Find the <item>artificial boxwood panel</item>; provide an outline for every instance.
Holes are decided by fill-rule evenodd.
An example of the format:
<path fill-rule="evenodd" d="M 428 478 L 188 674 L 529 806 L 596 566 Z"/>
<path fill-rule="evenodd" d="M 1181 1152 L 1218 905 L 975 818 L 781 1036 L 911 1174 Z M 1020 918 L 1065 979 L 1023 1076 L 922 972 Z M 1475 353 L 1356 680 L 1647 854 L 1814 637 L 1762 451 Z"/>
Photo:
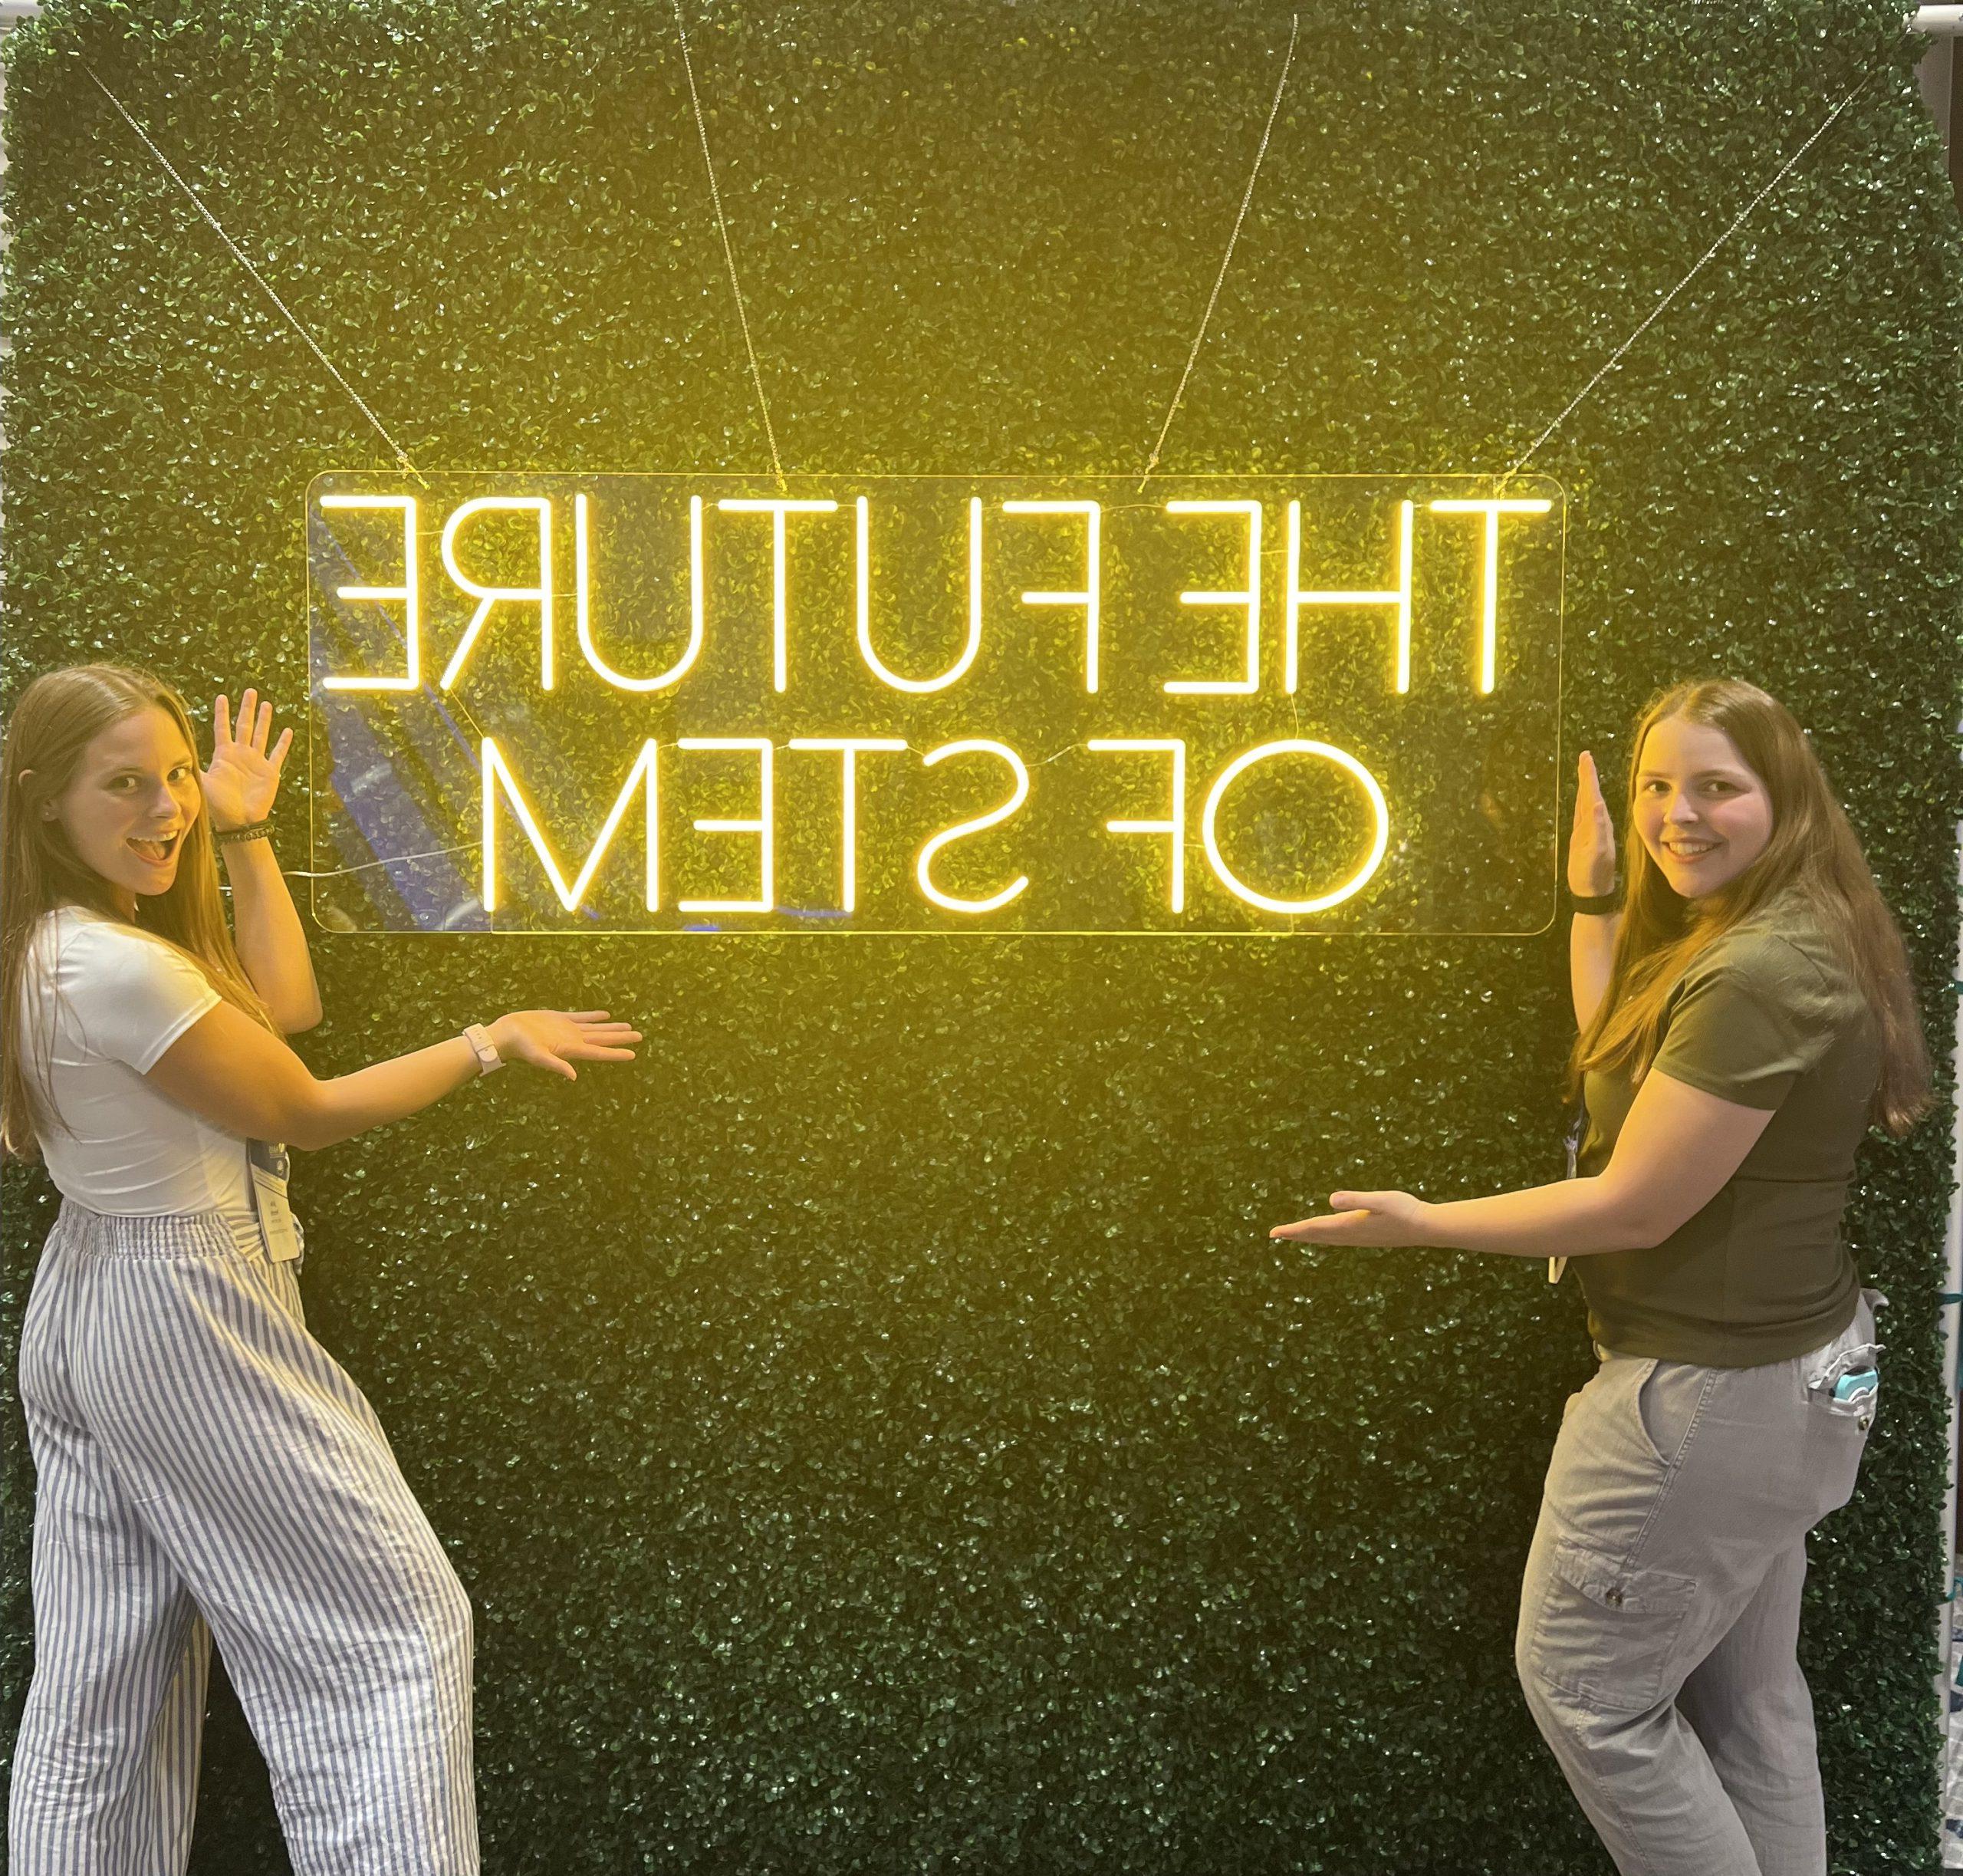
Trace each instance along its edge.
<path fill-rule="evenodd" d="M 1512 1680 L 1518 1575 L 1562 1399 L 1591 1368 L 1573 1280 L 1551 1289 L 1540 1265 L 1435 1252 L 1304 1252 L 1263 1235 L 1337 1185 L 1401 1183 L 1434 1196 L 1537 1182 L 1557 1173 L 1565 940 L 315 939 L 328 1020 L 298 1045 L 320 1073 L 432 1040 L 509 1006 L 603 1005 L 640 1020 L 642 1057 L 573 1085 L 518 1071 L 303 1162 L 313 1325 L 367 1387 L 478 1613 L 479 1775 L 488 1867 L 500 1871 L 1503 1871 L 1567 1876 L 1609 1867 L 1539 1741 Z M 1631 716 L 1659 683 L 1707 670 L 1740 673 L 1786 698 L 1811 729 L 1913 944 L 1945 1096 L 1958 808 L 1958 241 L 1931 127 L 1915 100 L 1899 2 L 1715 8 L 1569 1 L 1303 12 L 1295 68 L 1235 264 L 1166 453 L 1175 469 L 1442 472 L 1503 469 L 1863 71 L 1881 74 L 1790 179 L 1536 459 L 1570 493 L 1564 741 L 1616 772 Z M 66 1 L 11 41 L 6 680 L 94 655 L 148 661 L 202 706 L 255 681 L 297 714 L 304 491 L 324 469 L 389 466 L 387 453 L 91 86 L 90 64 L 156 137 L 422 465 L 432 468 L 723 469 L 768 466 L 689 113 L 671 10 L 659 4 Z M 1191 342 L 1266 111 L 1288 16 L 1240 4 L 720 6 L 689 14 L 709 126 L 785 466 L 926 472 L 1142 468 Z M 1935 1868 L 1932 1722 L 1945 1441 L 1938 1299 L 1948 1117 L 1866 1151 L 1850 1227 L 1867 1279 L 1891 1297 L 1886 1402 L 1856 1500 L 1816 1534 L 1803 1656 L 1812 1676 L 1836 1870 Z M 235 1715 L 213 1727 L 195 1867 L 281 1867 L 263 1778 Z M 7 1447 L 4 1668 L 9 1737 L 28 1670 L 30 1477 L 15 1408 Z M 8 1169 L 5 1320 L 10 1359 L 38 1247 L 53 1214 L 43 1177 Z M 304 865 L 304 776 L 281 805 L 282 854 Z"/>

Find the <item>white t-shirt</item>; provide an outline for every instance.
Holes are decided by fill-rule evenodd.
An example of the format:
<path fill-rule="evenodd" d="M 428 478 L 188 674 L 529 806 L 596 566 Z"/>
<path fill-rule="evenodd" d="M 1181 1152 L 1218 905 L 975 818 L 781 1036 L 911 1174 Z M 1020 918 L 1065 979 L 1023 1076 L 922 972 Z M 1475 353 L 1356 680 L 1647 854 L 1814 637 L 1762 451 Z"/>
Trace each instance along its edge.
<path fill-rule="evenodd" d="M 31 937 L 22 989 L 24 1068 L 38 1088 L 51 1087 L 56 1111 L 72 1132 L 50 1128 L 39 1144 L 57 1188 L 81 1206 L 100 1213 L 132 1215 L 252 1210 L 246 1140 L 213 1125 L 150 1085 L 144 1074 L 176 1040 L 221 1000 L 196 966 L 164 941 L 87 909 L 66 905 L 41 917 Z"/>

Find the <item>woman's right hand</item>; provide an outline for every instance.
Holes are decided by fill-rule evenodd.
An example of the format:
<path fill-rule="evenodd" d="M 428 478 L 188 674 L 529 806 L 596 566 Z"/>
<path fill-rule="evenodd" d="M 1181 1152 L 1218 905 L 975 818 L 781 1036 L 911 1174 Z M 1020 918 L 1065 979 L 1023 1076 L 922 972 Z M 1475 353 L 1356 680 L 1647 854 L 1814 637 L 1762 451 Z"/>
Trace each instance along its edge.
<path fill-rule="evenodd" d="M 623 1045 L 642 1040 L 641 1033 L 623 1022 L 610 1021 L 606 1010 L 570 1012 L 544 1009 L 509 1012 L 487 1026 L 498 1055 L 507 1061 L 522 1061 L 574 1081 L 577 1079 L 572 1061 L 624 1061 L 633 1059 L 633 1051 Z"/>
<path fill-rule="evenodd" d="M 1578 897 L 1600 897 L 1613 892 L 1616 877 L 1616 843 L 1613 822 L 1603 796 L 1592 755 L 1584 750 L 1579 758 L 1578 785 L 1567 866 L 1567 882 L 1570 892 Z"/>

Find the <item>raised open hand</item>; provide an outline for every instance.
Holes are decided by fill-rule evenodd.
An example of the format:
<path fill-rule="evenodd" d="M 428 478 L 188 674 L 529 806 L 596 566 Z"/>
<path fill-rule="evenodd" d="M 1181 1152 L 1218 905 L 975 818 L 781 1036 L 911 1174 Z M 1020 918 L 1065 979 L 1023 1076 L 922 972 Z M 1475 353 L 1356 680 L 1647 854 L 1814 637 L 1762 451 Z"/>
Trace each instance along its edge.
<path fill-rule="evenodd" d="M 1614 891 L 1616 851 L 1613 824 L 1603 798 L 1592 754 L 1584 751 L 1580 755 L 1577 791 L 1567 864 L 1569 890 L 1578 897 L 1602 897 Z"/>
<path fill-rule="evenodd" d="M 200 778 L 206 805 L 215 830 L 252 825 L 267 818 L 276 795 L 284 760 L 292 739 L 291 729 L 284 729 L 269 753 L 267 746 L 274 710 L 269 702 L 259 702 L 256 690 L 248 688 L 242 698 L 235 735 L 225 695 L 220 693 L 215 701 L 212 759 Z"/>

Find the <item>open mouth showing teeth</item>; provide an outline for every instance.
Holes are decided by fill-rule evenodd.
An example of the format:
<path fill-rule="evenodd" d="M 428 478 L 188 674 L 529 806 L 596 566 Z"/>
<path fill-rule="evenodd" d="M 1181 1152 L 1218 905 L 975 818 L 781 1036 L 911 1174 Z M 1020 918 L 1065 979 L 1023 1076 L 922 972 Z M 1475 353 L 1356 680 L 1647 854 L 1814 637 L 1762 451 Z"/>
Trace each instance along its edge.
<path fill-rule="evenodd" d="M 1695 858 L 1715 850 L 1716 842 L 1688 844 L 1665 842 L 1665 851 L 1680 858 Z"/>
<path fill-rule="evenodd" d="M 173 851 L 179 836 L 175 834 L 167 839 L 143 839 L 131 838 L 127 843 L 141 855 L 153 861 L 160 862 L 168 858 Z"/>

